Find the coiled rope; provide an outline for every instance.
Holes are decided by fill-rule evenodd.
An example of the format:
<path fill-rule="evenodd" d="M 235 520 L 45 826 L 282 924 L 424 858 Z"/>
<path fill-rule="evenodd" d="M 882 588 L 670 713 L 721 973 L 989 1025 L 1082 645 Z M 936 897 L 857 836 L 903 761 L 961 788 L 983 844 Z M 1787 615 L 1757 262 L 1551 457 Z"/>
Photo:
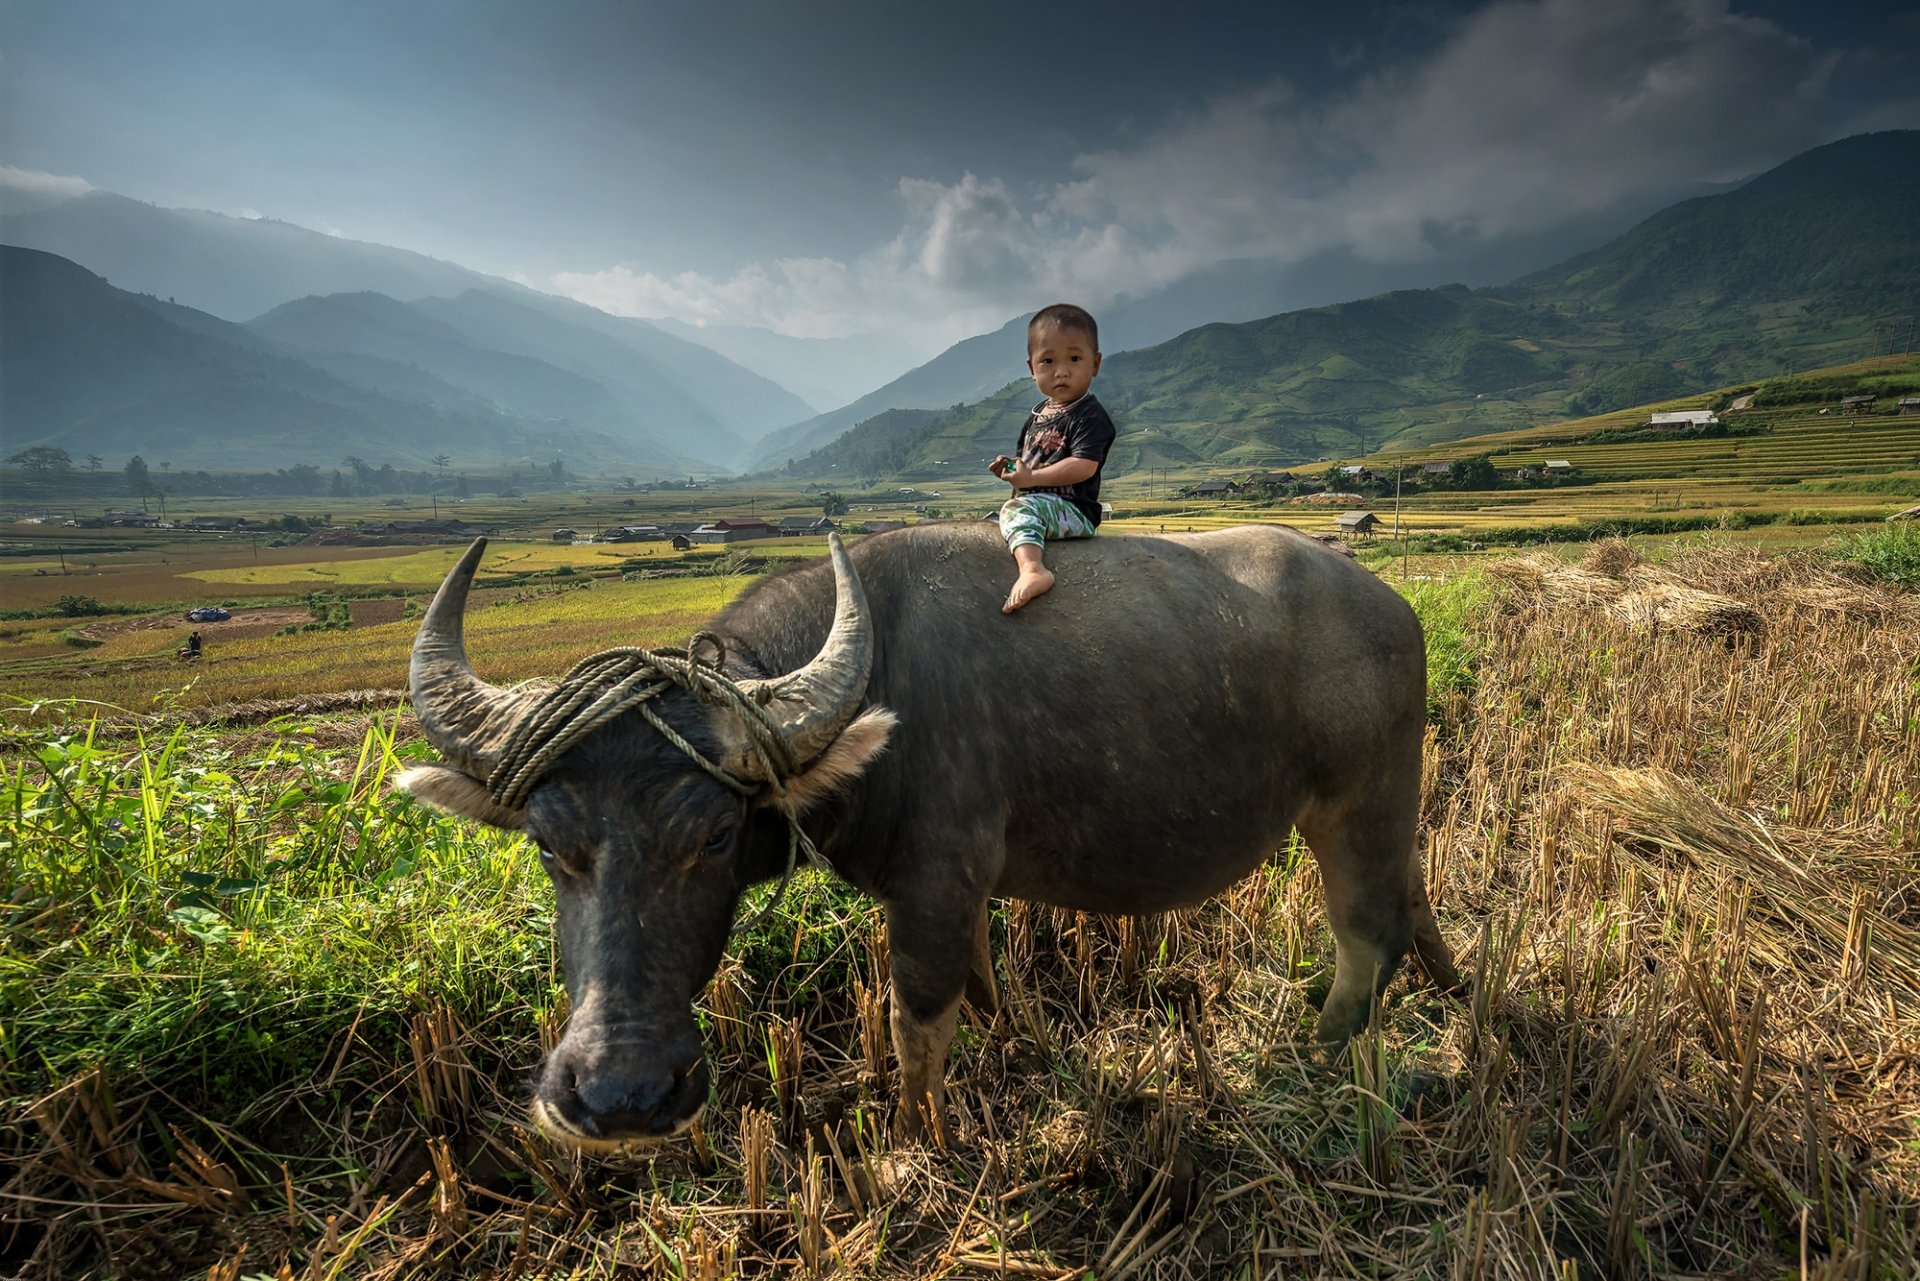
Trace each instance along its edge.
<path fill-rule="evenodd" d="M 687 648 L 612 648 L 584 658 L 514 723 L 486 783 L 493 802 L 518 810 L 555 761 L 591 733 L 630 710 L 637 710 L 652 726 L 700 768 L 739 796 L 753 793 L 758 784 L 734 776 L 697 749 L 647 705 L 673 687 L 688 691 L 701 705 L 736 716 L 746 729 L 749 747 L 777 796 L 784 796 L 787 784 L 802 769 L 776 720 L 760 699 L 771 699 L 772 687 L 763 685 L 758 699 L 722 671 L 725 651 L 719 636 L 703 631 L 695 634 Z M 731 928 L 731 938 L 761 923 L 784 895 L 803 852 L 811 865 L 831 870 L 791 809 L 786 812 L 791 835 L 785 871 L 772 895 L 753 917 Z M 703 645 L 711 648 L 711 656 L 698 653 Z"/>

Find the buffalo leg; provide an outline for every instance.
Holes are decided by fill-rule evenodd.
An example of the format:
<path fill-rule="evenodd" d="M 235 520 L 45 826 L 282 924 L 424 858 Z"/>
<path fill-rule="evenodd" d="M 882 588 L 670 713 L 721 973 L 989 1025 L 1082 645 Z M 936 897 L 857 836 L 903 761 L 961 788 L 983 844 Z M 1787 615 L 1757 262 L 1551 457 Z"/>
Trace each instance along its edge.
<path fill-rule="evenodd" d="M 1415 935 L 1411 877 L 1417 818 L 1418 757 L 1410 769 L 1368 779 L 1364 788 L 1356 788 L 1345 807 L 1302 815 L 1300 827 L 1321 869 L 1336 952 L 1334 980 L 1315 1029 L 1314 1040 L 1335 1051 L 1368 1024 L 1374 999 L 1383 992 Z"/>
<path fill-rule="evenodd" d="M 990 1018 L 999 1012 L 999 998 L 993 965 L 988 901 L 982 900 L 975 927 L 973 960 L 965 991 L 966 1000 L 982 1015 Z"/>
<path fill-rule="evenodd" d="M 887 905 L 892 983 L 891 1030 L 901 1075 L 897 1127 L 903 1139 L 920 1139 L 927 1121 L 944 1137 L 944 1066 L 958 1019 L 960 1001 L 975 967 L 976 935 L 985 915 L 981 901 L 930 909 L 909 902 L 891 901 Z"/>

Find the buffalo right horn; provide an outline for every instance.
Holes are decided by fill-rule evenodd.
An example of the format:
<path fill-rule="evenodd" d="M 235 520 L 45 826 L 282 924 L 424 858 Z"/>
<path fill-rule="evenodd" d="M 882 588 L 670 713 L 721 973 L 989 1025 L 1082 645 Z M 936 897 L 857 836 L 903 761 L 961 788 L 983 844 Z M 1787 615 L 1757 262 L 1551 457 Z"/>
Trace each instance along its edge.
<path fill-rule="evenodd" d="M 773 714 L 795 765 L 805 765 L 820 755 L 858 713 L 867 685 L 873 657 L 873 629 L 860 579 L 837 533 L 829 533 L 828 540 L 835 581 L 836 604 L 833 625 L 818 654 L 804 666 L 782 677 L 740 682 L 743 689 Z M 742 750 L 730 753 L 725 765 L 738 776 L 765 779 L 767 773 L 757 753 Z"/>

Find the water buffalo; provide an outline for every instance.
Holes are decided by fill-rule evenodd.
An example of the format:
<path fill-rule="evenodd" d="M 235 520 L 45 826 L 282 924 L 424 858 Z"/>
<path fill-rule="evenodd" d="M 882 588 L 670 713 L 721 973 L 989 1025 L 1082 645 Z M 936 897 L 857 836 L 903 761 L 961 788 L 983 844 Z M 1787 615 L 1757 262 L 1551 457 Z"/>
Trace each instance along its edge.
<path fill-rule="evenodd" d="M 839 876 L 885 905 L 891 951 L 893 1039 L 901 1070 L 901 1130 L 917 1135 L 924 1105 L 938 1124 L 945 1059 L 968 978 L 991 992 L 985 905 L 997 895 L 1103 913 L 1149 913 L 1201 902 L 1252 870 L 1299 827 L 1320 865 L 1338 954 L 1315 1037 L 1336 1046 L 1358 1030 L 1410 943 L 1429 978 L 1450 988 L 1459 981 L 1429 907 L 1415 846 L 1426 697 L 1422 627 L 1405 601 L 1368 571 L 1294 532 L 1266 526 L 1161 538 L 1107 536 L 1049 547 L 1060 588 L 1028 611 L 1002 615 L 1006 550 L 990 527 L 928 525 L 878 536 L 750 588 L 712 622 L 728 671 L 775 719 L 798 774 L 776 791 L 744 735 L 747 715 L 675 688 L 645 709 L 745 789 L 728 788 L 644 716 L 629 711 L 563 750 L 517 805 L 487 784 L 509 735 L 544 687 L 494 688 L 475 675 L 464 650 L 461 613 L 485 541 L 475 543 L 440 587 L 412 651 L 410 690 L 426 734 L 448 763 L 410 768 L 397 784 L 437 808 L 529 835 L 552 878 L 572 1016 L 535 1085 L 534 1116 L 554 1137 L 587 1148 L 671 1135 L 693 1122 L 708 1096 L 707 1069 L 691 1006 L 717 968 L 742 893 L 788 866 L 788 813 L 795 814 Z"/>

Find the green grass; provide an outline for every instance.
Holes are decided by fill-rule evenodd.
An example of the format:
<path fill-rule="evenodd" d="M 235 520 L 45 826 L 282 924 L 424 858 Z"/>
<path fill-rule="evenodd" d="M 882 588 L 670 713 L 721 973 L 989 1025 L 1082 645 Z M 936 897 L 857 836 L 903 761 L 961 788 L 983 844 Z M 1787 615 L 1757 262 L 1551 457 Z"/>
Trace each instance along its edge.
<path fill-rule="evenodd" d="M 1844 543 L 1840 554 L 1843 559 L 1860 566 L 1878 578 L 1910 588 L 1920 588 L 1920 523 L 1906 521 L 1887 525 L 1883 528 L 1857 534 Z"/>
<path fill-rule="evenodd" d="M 97 1062 L 136 1065 L 153 1080 L 204 1103 L 228 1091 L 256 1091 L 318 1061 L 345 1021 L 393 1022 L 431 995 L 470 1015 L 542 1004 L 551 979 L 545 879 L 518 840 L 468 825 L 444 823 L 386 786 L 389 773 L 420 748 L 396 747 L 387 727 L 377 724 L 346 760 L 293 730 L 264 747 L 235 748 L 202 730 L 110 746 L 84 720 L 35 738 L 5 784 L 6 827 L 0 838 L 0 894 L 8 904 L 0 959 L 0 1053 L 15 1088 L 43 1089 Z"/>
<path fill-rule="evenodd" d="M 1429 717 L 1437 720 L 1441 709 L 1452 697 L 1470 694 L 1476 682 L 1477 645 L 1474 639 L 1494 598 L 1486 579 L 1476 574 L 1447 580 L 1411 581 L 1395 585 L 1413 606 L 1423 625 L 1427 651 Z"/>

